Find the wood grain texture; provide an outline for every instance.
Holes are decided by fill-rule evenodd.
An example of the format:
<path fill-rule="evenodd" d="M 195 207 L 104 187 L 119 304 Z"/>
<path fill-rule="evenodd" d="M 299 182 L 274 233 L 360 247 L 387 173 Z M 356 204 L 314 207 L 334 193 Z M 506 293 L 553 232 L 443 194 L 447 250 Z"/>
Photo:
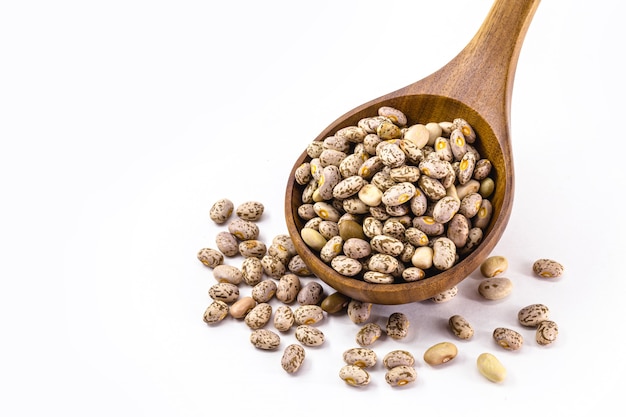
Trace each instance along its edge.
<path fill-rule="evenodd" d="M 456 285 L 472 273 L 490 254 L 504 232 L 512 210 L 515 178 L 510 138 L 510 113 L 514 76 L 523 40 L 540 0 L 496 0 L 478 31 L 464 49 L 446 65 L 427 77 L 405 87 L 365 103 L 342 115 L 321 132 L 315 140 L 322 140 L 343 127 L 355 125 L 361 118 L 376 115 L 379 107 L 388 106 L 400 109 L 407 115 L 410 124 L 437 121 L 450 121 L 458 117 L 466 118 L 479 136 L 478 152 L 493 163 L 492 176 L 497 187 L 492 198 L 493 216 L 480 245 L 468 256 L 458 262 L 453 268 L 417 282 L 390 284 L 373 284 L 338 274 L 302 242 L 299 231 L 303 224 L 296 212 L 301 203 L 302 188 L 294 181 L 295 169 L 309 159 L 305 151 L 295 163 L 287 181 L 285 207 L 287 228 L 298 253 L 313 273 L 336 290 L 352 298 L 372 303 L 393 305 L 425 300 Z"/>

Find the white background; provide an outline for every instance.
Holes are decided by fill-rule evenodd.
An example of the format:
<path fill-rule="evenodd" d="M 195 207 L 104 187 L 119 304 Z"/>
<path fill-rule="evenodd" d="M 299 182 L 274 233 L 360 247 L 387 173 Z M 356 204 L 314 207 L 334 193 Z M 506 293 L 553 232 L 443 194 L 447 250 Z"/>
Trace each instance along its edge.
<path fill-rule="evenodd" d="M 338 116 L 361 103 L 421 79 L 448 62 L 471 39 L 491 6 L 491 1 L 240 1 L 2 1 L 0 5 L 0 166 L 1 206 L 0 374 L 2 415 L 125 416 L 207 416 L 243 411 L 282 415 L 309 415 L 332 412 L 368 413 L 385 408 L 389 413 L 480 412 L 484 415 L 551 415 L 573 411 L 588 415 L 603 405 L 620 403 L 622 377 L 626 370 L 623 349 L 624 246 L 623 169 L 624 78 L 622 74 L 623 20 L 618 1 L 542 1 L 527 34 L 517 68 L 512 105 L 512 133 L 516 172 L 515 205 L 508 227 L 494 253 L 506 256 L 511 264 L 506 275 L 514 281 L 514 294 L 499 302 L 485 302 L 476 295 L 477 274 L 463 280 L 458 297 L 447 304 L 417 303 L 401 306 L 374 306 L 372 320 L 382 324 L 392 311 L 405 311 L 411 318 L 410 334 L 404 341 L 380 340 L 372 347 L 380 357 L 395 348 L 410 350 L 417 358 L 418 381 L 399 390 L 386 385 L 381 363 L 371 371 L 372 383 L 364 390 L 346 386 L 337 376 L 344 350 L 353 346 L 357 327 L 344 316 L 331 316 L 318 325 L 328 339 L 323 347 L 307 349 L 306 363 L 296 375 L 287 375 L 280 366 L 281 351 L 263 352 L 250 346 L 246 325 L 232 318 L 210 328 L 201 320 L 215 278 L 195 257 L 200 248 L 214 245 L 214 236 L 225 228 L 209 221 L 208 208 L 219 198 L 262 201 L 267 209 L 260 225 L 263 241 L 286 232 L 283 213 L 284 188 L 293 162 L 309 141 Z M 444 326 L 448 316 L 459 313 L 469 319 L 477 330 L 472 341 L 457 341 L 459 356 L 437 370 L 423 363 L 422 352 L 433 343 L 453 339 Z M 532 332 L 516 324 L 518 308 L 537 302 L 547 304 L 560 328 L 559 339 L 550 347 L 537 346 Z M 507 381 L 498 385 L 486 381 L 475 369 L 475 357 L 484 350 L 494 353 L 508 369 Z M 503 325 L 519 330 L 527 340 L 520 352 L 505 352 L 491 340 L 491 329 Z M 531 276 L 530 264 L 542 256 L 563 262 L 567 272 L 558 280 L 542 280 Z M 282 336 L 282 348 L 295 341 L 293 332 Z"/>

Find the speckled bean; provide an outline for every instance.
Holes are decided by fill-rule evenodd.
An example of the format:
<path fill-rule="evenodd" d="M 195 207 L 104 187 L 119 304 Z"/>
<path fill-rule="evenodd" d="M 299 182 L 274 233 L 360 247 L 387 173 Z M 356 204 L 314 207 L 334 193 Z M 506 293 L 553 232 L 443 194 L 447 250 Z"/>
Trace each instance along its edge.
<path fill-rule="evenodd" d="M 488 199 L 482 199 L 480 208 L 477 213 L 472 219 L 474 227 L 477 227 L 482 229 L 486 229 L 491 219 L 493 211 L 493 207 L 491 203 Z"/>
<path fill-rule="evenodd" d="M 227 282 L 231 283 L 235 285 L 239 285 L 243 279 L 242 271 L 235 266 L 223 264 L 216 266 L 213 270 L 213 274 L 215 279 L 219 282 Z"/>
<path fill-rule="evenodd" d="M 234 209 L 234 205 L 232 201 L 226 198 L 222 198 L 214 203 L 210 209 L 209 216 L 215 223 L 219 224 L 223 224 L 229 219 L 232 214 Z"/>
<path fill-rule="evenodd" d="M 290 304 L 295 301 L 299 292 L 301 288 L 301 282 L 300 277 L 293 273 L 287 273 L 280 277 L 276 286 L 276 293 L 275 295 L 277 299 L 286 304 Z"/>
<path fill-rule="evenodd" d="M 281 358 L 281 365 L 284 370 L 288 373 L 294 373 L 298 371 L 302 365 L 305 359 L 305 350 L 301 345 L 297 344 L 289 344 L 285 349 Z"/>
<path fill-rule="evenodd" d="M 227 282 L 220 282 L 210 287 L 208 293 L 211 298 L 215 300 L 219 300 L 224 302 L 228 304 L 232 303 L 238 299 L 240 294 L 238 286 L 234 284 Z"/>
<path fill-rule="evenodd" d="M 294 310 L 294 314 L 295 324 L 300 325 L 304 324 L 309 325 L 318 323 L 323 320 L 324 316 L 323 311 L 321 307 L 316 305 L 301 305 Z"/>
<path fill-rule="evenodd" d="M 479 193 L 473 192 L 463 197 L 461 200 L 459 208 L 459 213 L 463 215 L 469 219 L 475 216 L 478 212 L 481 206 L 483 198 Z"/>
<path fill-rule="evenodd" d="M 239 245 L 237 239 L 234 235 L 227 231 L 220 231 L 216 236 L 215 241 L 216 245 L 219 250 L 223 255 L 228 257 L 232 257 L 239 254 Z"/>
<path fill-rule="evenodd" d="M 343 255 L 339 255 L 331 260 L 331 267 L 336 271 L 341 274 L 345 276 L 354 276 L 360 273 L 363 267 L 363 266 L 359 260 L 351 258 L 347 256 Z"/>
<path fill-rule="evenodd" d="M 259 228 L 257 224 L 251 221 L 245 220 L 241 218 L 237 218 L 230 222 L 228 226 L 228 231 L 241 241 L 256 239 L 259 237 Z"/>
<path fill-rule="evenodd" d="M 411 366 L 401 365 L 390 369 L 386 371 L 385 378 L 386 382 L 393 387 L 402 386 L 409 384 L 415 381 L 417 377 L 417 371 Z"/>
<path fill-rule="evenodd" d="M 420 280 L 425 278 L 426 274 L 424 270 L 413 266 L 414 267 L 408 267 L 403 270 L 401 275 L 404 281 L 408 282 L 412 282 Z"/>
<path fill-rule="evenodd" d="M 407 202 L 415 195 L 416 189 L 414 184 L 409 182 L 403 182 L 394 185 L 383 192 L 382 198 L 381 199 L 382 203 L 388 206 L 395 206 L 403 204 Z"/>
<path fill-rule="evenodd" d="M 405 338 L 409 332 L 410 322 L 407 315 L 401 312 L 393 312 L 388 318 L 386 325 L 386 334 L 390 337 L 395 340 L 399 340 Z"/>
<path fill-rule="evenodd" d="M 325 336 L 321 330 L 310 325 L 303 324 L 297 326 L 295 332 L 295 336 L 298 341 L 304 345 L 312 347 L 319 346 L 323 344 L 325 340 Z"/>
<path fill-rule="evenodd" d="M 453 299 L 458 293 L 458 286 L 454 286 L 438 294 L 431 298 L 431 301 L 435 303 L 444 303 L 449 301 Z"/>
<path fill-rule="evenodd" d="M 372 350 L 368 348 L 358 347 L 354 348 L 351 348 L 343 352 L 343 359 L 346 364 L 358 366 L 362 368 L 370 368 L 374 366 L 377 362 L 377 357 L 376 353 Z"/>
<path fill-rule="evenodd" d="M 354 259 L 359 259 L 364 258 L 370 255 L 372 251 L 372 248 L 370 244 L 367 240 L 358 238 L 350 238 L 343 242 L 342 250 L 344 255 Z"/>
<path fill-rule="evenodd" d="M 246 284 L 253 287 L 261 281 L 263 277 L 263 267 L 260 259 L 255 257 L 251 257 L 243 260 L 241 265 L 242 279 Z"/>
<path fill-rule="evenodd" d="M 379 339 L 382 335 L 382 330 L 381 326 L 376 323 L 371 322 L 363 325 L 358 331 L 355 338 L 356 341 L 359 346 L 366 347 L 371 345 Z"/>
<path fill-rule="evenodd" d="M 277 286 L 276 282 L 272 279 L 267 279 L 261 281 L 252 288 L 251 293 L 252 298 L 258 303 L 266 303 L 270 301 L 275 295 L 277 290 Z"/>
<path fill-rule="evenodd" d="M 263 272 L 268 276 L 272 278 L 278 278 L 285 274 L 286 268 L 283 262 L 278 257 L 270 255 L 266 255 L 261 258 L 261 264 L 263 268 Z"/>
<path fill-rule="evenodd" d="M 276 329 L 281 332 L 285 332 L 289 330 L 295 323 L 295 317 L 293 311 L 289 306 L 285 305 L 281 305 L 276 308 L 273 320 L 273 324 Z"/>
<path fill-rule="evenodd" d="M 278 348 L 280 344 L 280 336 L 276 333 L 270 330 L 266 329 L 256 329 L 251 332 L 250 339 L 251 342 L 256 348 L 264 350 L 274 350 Z"/>
<path fill-rule="evenodd" d="M 542 321 L 548 320 L 549 316 L 549 310 L 547 306 L 543 304 L 537 303 L 526 306 L 519 310 L 518 315 L 518 320 L 523 326 L 530 327 L 537 327 Z"/>
<path fill-rule="evenodd" d="M 548 345 L 554 342 L 558 335 L 558 328 L 557 324 L 553 321 L 549 320 L 545 320 L 540 323 L 537 327 L 535 338 L 537 343 L 543 346 Z"/>
<path fill-rule="evenodd" d="M 340 369 L 339 373 L 339 377 L 347 384 L 351 386 L 360 387 L 368 385 L 370 382 L 370 376 L 368 372 L 363 368 L 355 365 L 345 365 Z"/>
<path fill-rule="evenodd" d="M 264 210 L 264 205 L 257 201 L 247 201 L 237 206 L 236 211 L 235 210 L 237 216 L 245 220 L 252 221 L 258 221 L 262 217 Z"/>
<path fill-rule="evenodd" d="M 287 267 L 289 272 L 301 277 L 309 276 L 313 274 L 300 255 L 294 255 L 290 260 Z"/>
<path fill-rule="evenodd" d="M 211 248 L 203 248 L 196 254 L 199 261 L 204 265 L 210 268 L 214 268 L 214 267 L 223 263 L 224 259 L 224 255 L 219 251 L 215 249 Z"/>
<path fill-rule="evenodd" d="M 502 299 L 510 295 L 512 291 L 513 287 L 512 281 L 508 278 L 502 277 L 494 277 L 492 278 L 486 278 L 481 281 L 478 286 L 478 291 L 480 295 L 489 300 L 497 300 Z"/>
<path fill-rule="evenodd" d="M 399 350 L 394 350 L 386 354 L 383 358 L 383 364 L 386 369 L 391 369 L 398 366 L 414 366 L 415 362 L 414 356 L 409 352 L 405 350 L 397 349 Z"/>
<path fill-rule="evenodd" d="M 383 273 L 390 274 L 397 270 L 399 263 L 398 259 L 392 256 L 385 254 L 380 253 L 376 253 L 371 256 L 368 261 L 368 266 L 369 270 Z"/>
<path fill-rule="evenodd" d="M 301 305 L 318 305 L 321 301 L 324 294 L 324 290 L 322 286 L 319 282 L 315 281 L 311 281 L 302 287 L 297 296 L 297 302 Z"/>
<path fill-rule="evenodd" d="M 259 329 L 263 327 L 270 321 L 272 314 L 272 306 L 267 303 L 259 303 L 245 316 L 244 321 L 250 328 L 254 330 Z"/>
<path fill-rule="evenodd" d="M 451 331 L 454 335 L 460 339 L 467 340 L 471 339 L 474 334 L 474 330 L 470 323 L 463 316 L 459 315 L 454 315 L 449 318 L 448 322 L 448 326 Z"/>
<path fill-rule="evenodd" d="M 229 306 L 224 301 L 218 300 L 214 300 L 207 308 L 204 313 L 203 318 L 204 322 L 208 324 L 214 324 L 222 321 L 227 315 L 229 310 Z"/>
<path fill-rule="evenodd" d="M 534 261 L 532 268 L 534 273 L 538 276 L 544 278 L 554 278 L 559 277 L 563 274 L 564 270 L 563 265 L 556 261 L 551 259 L 544 258 Z"/>
<path fill-rule="evenodd" d="M 349 317 L 352 322 L 358 324 L 366 322 L 370 317 L 373 304 L 368 302 L 364 302 L 353 299 L 348 304 L 347 308 L 347 312 Z"/>
<path fill-rule="evenodd" d="M 453 241 L 446 237 L 439 237 L 434 241 L 433 248 L 433 266 L 437 269 L 443 271 L 451 268 L 455 264 L 456 260 L 456 247 Z"/>
<path fill-rule="evenodd" d="M 523 337 L 520 333 L 508 328 L 500 327 L 493 330 L 493 338 L 497 344 L 507 350 L 517 350 L 521 348 L 523 344 Z"/>
<path fill-rule="evenodd" d="M 262 258 L 266 254 L 267 250 L 265 243 L 259 240 L 255 239 L 241 241 L 238 246 L 238 250 L 241 255 L 246 258 L 251 257 Z"/>
<path fill-rule="evenodd" d="M 395 280 L 393 274 L 374 271 L 366 271 L 363 275 L 363 280 L 366 282 L 376 284 L 392 284 Z"/>

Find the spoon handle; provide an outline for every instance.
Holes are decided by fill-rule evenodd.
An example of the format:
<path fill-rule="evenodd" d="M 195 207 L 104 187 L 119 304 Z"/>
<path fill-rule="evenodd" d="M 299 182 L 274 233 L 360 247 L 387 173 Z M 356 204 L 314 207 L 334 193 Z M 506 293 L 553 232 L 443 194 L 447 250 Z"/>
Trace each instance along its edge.
<path fill-rule="evenodd" d="M 495 0 L 483 23 L 473 38 L 459 54 L 438 71 L 416 83 L 406 87 L 402 93 L 431 94 L 447 96 L 467 104 L 475 110 L 491 123 L 501 124 L 497 130 L 507 129 L 510 116 L 511 95 L 516 66 L 524 38 L 540 0 Z M 506 131 L 496 131 L 497 135 Z"/>

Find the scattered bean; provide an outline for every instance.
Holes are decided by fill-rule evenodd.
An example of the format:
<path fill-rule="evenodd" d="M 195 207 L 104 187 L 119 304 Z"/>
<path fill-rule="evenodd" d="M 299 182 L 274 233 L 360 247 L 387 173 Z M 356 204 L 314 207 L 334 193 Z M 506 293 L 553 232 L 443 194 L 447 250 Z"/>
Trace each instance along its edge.
<path fill-rule="evenodd" d="M 209 288 L 209 296 L 213 299 L 222 301 L 228 304 L 232 303 L 238 299 L 240 294 L 238 286 L 229 282 L 219 282 Z"/>
<path fill-rule="evenodd" d="M 219 251 L 215 249 L 209 248 L 203 248 L 197 253 L 197 257 L 203 265 L 212 268 L 223 263 L 224 259 L 224 255 Z"/>
<path fill-rule="evenodd" d="M 324 316 L 323 311 L 321 307 L 316 305 L 301 305 L 294 310 L 295 324 L 300 325 L 305 324 L 310 325 L 318 323 L 323 320 Z"/>
<path fill-rule="evenodd" d="M 321 301 L 321 306 L 324 311 L 329 314 L 334 314 L 339 312 L 346 308 L 351 299 L 347 296 L 338 292 L 333 292 Z"/>
<path fill-rule="evenodd" d="M 491 300 L 498 300 L 507 297 L 512 291 L 513 286 L 512 282 L 509 278 L 501 277 L 494 277 L 492 278 L 486 278 L 482 280 L 479 284 L 478 289 L 479 294 L 486 299 Z"/>
<path fill-rule="evenodd" d="M 386 328 L 386 334 L 393 339 L 398 340 L 405 338 L 407 336 L 410 325 L 409 319 L 404 313 L 400 312 L 393 312 L 389 317 L 387 321 Z"/>
<path fill-rule="evenodd" d="M 359 346 L 366 347 L 371 345 L 379 339 L 382 335 L 382 330 L 381 326 L 375 323 L 367 323 L 359 329 L 356 335 L 356 341 Z"/>
<path fill-rule="evenodd" d="M 453 343 L 449 342 L 442 342 L 434 345 L 428 348 L 425 352 L 423 356 L 424 361 L 428 364 L 432 366 L 436 366 L 448 362 L 456 357 L 458 353 L 458 349 Z"/>
<path fill-rule="evenodd" d="M 208 324 L 212 324 L 217 323 L 223 320 L 227 316 L 229 309 L 228 305 L 224 301 L 218 300 L 214 300 L 207 308 L 204 313 L 203 318 L 204 322 Z"/>
<path fill-rule="evenodd" d="M 503 382 L 505 380 L 507 373 L 505 368 L 502 364 L 493 354 L 489 353 L 483 353 L 478 356 L 477 361 L 477 366 L 480 373 L 482 375 L 490 381 L 497 383 Z"/>
<path fill-rule="evenodd" d="M 310 325 L 303 324 L 297 326 L 295 332 L 295 336 L 297 340 L 301 343 L 306 346 L 319 346 L 323 344 L 325 340 L 325 336 L 321 330 Z"/>
<path fill-rule="evenodd" d="M 343 359 L 346 363 L 350 365 L 354 365 L 358 366 L 362 368 L 371 368 L 376 364 L 377 360 L 377 356 L 375 352 L 368 348 L 359 347 L 355 348 L 351 348 L 343 352 Z"/>
<path fill-rule="evenodd" d="M 474 330 L 470 323 L 466 319 L 460 315 L 454 315 L 449 318 L 448 325 L 453 334 L 457 337 L 461 339 L 466 340 L 471 339 L 474 334 Z"/>
<path fill-rule="evenodd" d="M 508 266 L 508 260 L 503 256 L 490 256 L 481 264 L 480 268 L 481 274 L 485 277 L 489 278 L 494 277 L 501 274 L 507 270 Z"/>
<path fill-rule="evenodd" d="M 442 303 L 447 302 L 453 299 L 458 293 L 458 287 L 454 286 L 447 290 L 446 290 L 439 294 L 438 294 L 430 299 L 435 303 Z"/>
<path fill-rule="evenodd" d="M 292 273 L 287 273 L 280 277 L 277 285 L 276 294 L 276 298 L 286 304 L 290 304 L 295 301 L 299 292 L 301 288 L 301 283 L 300 279 L 296 274 Z"/>
<path fill-rule="evenodd" d="M 368 302 L 363 302 L 353 299 L 348 303 L 347 312 L 350 319 L 353 323 L 360 324 L 366 322 L 370 317 L 373 304 Z"/>
<path fill-rule="evenodd" d="M 252 221 L 257 221 L 261 218 L 264 211 L 264 206 L 262 203 L 255 201 L 248 201 L 241 204 L 236 208 L 236 212 L 237 216 L 245 220 Z"/>
<path fill-rule="evenodd" d="M 542 258 L 534 262 L 533 267 L 533 272 L 540 277 L 545 278 L 554 278 L 559 277 L 563 274 L 564 270 L 563 265 L 556 261 L 549 259 Z"/>
<path fill-rule="evenodd" d="M 238 319 L 244 318 L 256 305 L 256 301 L 250 296 L 246 296 L 240 298 L 231 305 L 229 309 L 229 312 L 232 317 Z"/>
<path fill-rule="evenodd" d="M 283 353 L 281 360 L 281 365 L 284 370 L 288 373 L 294 373 L 298 371 L 302 365 L 305 359 L 305 350 L 301 345 L 297 344 L 291 344 L 286 347 Z"/>
<path fill-rule="evenodd" d="M 518 319 L 520 323 L 524 326 L 529 327 L 536 327 L 542 322 L 548 319 L 549 313 L 548 307 L 543 304 L 531 304 L 519 310 L 518 315 Z"/>
<path fill-rule="evenodd" d="M 548 345 L 554 342 L 558 335 L 558 328 L 557 324 L 553 321 L 549 320 L 544 320 L 538 324 L 536 332 L 536 342 L 541 345 Z"/>
<path fill-rule="evenodd" d="M 321 301 L 323 297 L 324 290 L 321 284 L 315 281 L 311 281 L 302 287 L 298 293 L 297 298 L 297 302 L 301 305 L 318 305 Z"/>
<path fill-rule="evenodd" d="M 267 303 L 273 298 L 276 293 L 277 289 L 277 285 L 274 280 L 270 279 L 266 279 L 261 281 L 252 288 L 251 293 L 252 298 L 258 303 Z"/>
<path fill-rule="evenodd" d="M 286 305 L 277 306 L 274 316 L 273 322 L 274 326 L 277 330 L 281 332 L 285 332 L 289 330 L 294 325 L 295 321 L 294 313 L 290 307 Z"/>
<path fill-rule="evenodd" d="M 417 373 L 415 369 L 411 366 L 404 365 L 400 365 L 395 367 L 388 370 L 385 375 L 385 379 L 388 384 L 394 387 L 407 385 L 415 381 L 417 377 Z"/>
<path fill-rule="evenodd" d="M 385 355 L 383 359 L 383 364 L 386 369 L 391 369 L 398 366 L 414 366 L 415 362 L 414 356 L 409 352 L 405 350 L 393 350 Z"/>
<path fill-rule="evenodd" d="M 263 327 L 270 321 L 272 314 L 272 306 L 267 303 L 259 303 L 251 309 L 245 317 L 244 321 L 250 328 L 254 330 L 259 329 Z"/>
<path fill-rule="evenodd" d="M 209 213 L 211 220 L 218 224 L 224 224 L 232 214 L 234 209 L 234 205 L 232 201 L 228 199 L 224 198 L 215 202 L 212 206 Z"/>
<path fill-rule="evenodd" d="M 251 342 L 256 348 L 264 350 L 274 350 L 278 348 L 280 344 L 280 336 L 274 332 L 270 330 L 266 329 L 256 329 L 251 332 L 250 339 Z"/>
<path fill-rule="evenodd" d="M 231 265 L 222 264 L 217 266 L 213 269 L 213 274 L 215 279 L 219 282 L 227 282 L 231 283 L 235 285 L 239 285 L 243 280 L 243 276 L 241 270 L 236 267 Z"/>
<path fill-rule="evenodd" d="M 493 337 L 497 344 L 507 350 L 517 350 L 521 348 L 523 344 L 523 336 L 519 333 L 511 329 L 502 327 L 499 327 L 493 330 Z"/>
<path fill-rule="evenodd" d="M 257 239 L 259 236 L 259 229 L 258 225 L 253 222 L 239 218 L 237 218 L 230 222 L 228 226 L 228 231 L 241 241 Z"/>
<path fill-rule="evenodd" d="M 223 255 L 228 257 L 232 257 L 239 254 L 239 245 L 237 239 L 234 235 L 227 231 L 220 231 L 216 236 L 215 241 L 216 245 L 219 250 Z"/>
<path fill-rule="evenodd" d="M 370 382 L 370 376 L 368 372 L 363 368 L 355 365 L 345 365 L 340 369 L 339 373 L 339 377 L 349 385 L 351 386 L 360 387 L 368 385 Z"/>

